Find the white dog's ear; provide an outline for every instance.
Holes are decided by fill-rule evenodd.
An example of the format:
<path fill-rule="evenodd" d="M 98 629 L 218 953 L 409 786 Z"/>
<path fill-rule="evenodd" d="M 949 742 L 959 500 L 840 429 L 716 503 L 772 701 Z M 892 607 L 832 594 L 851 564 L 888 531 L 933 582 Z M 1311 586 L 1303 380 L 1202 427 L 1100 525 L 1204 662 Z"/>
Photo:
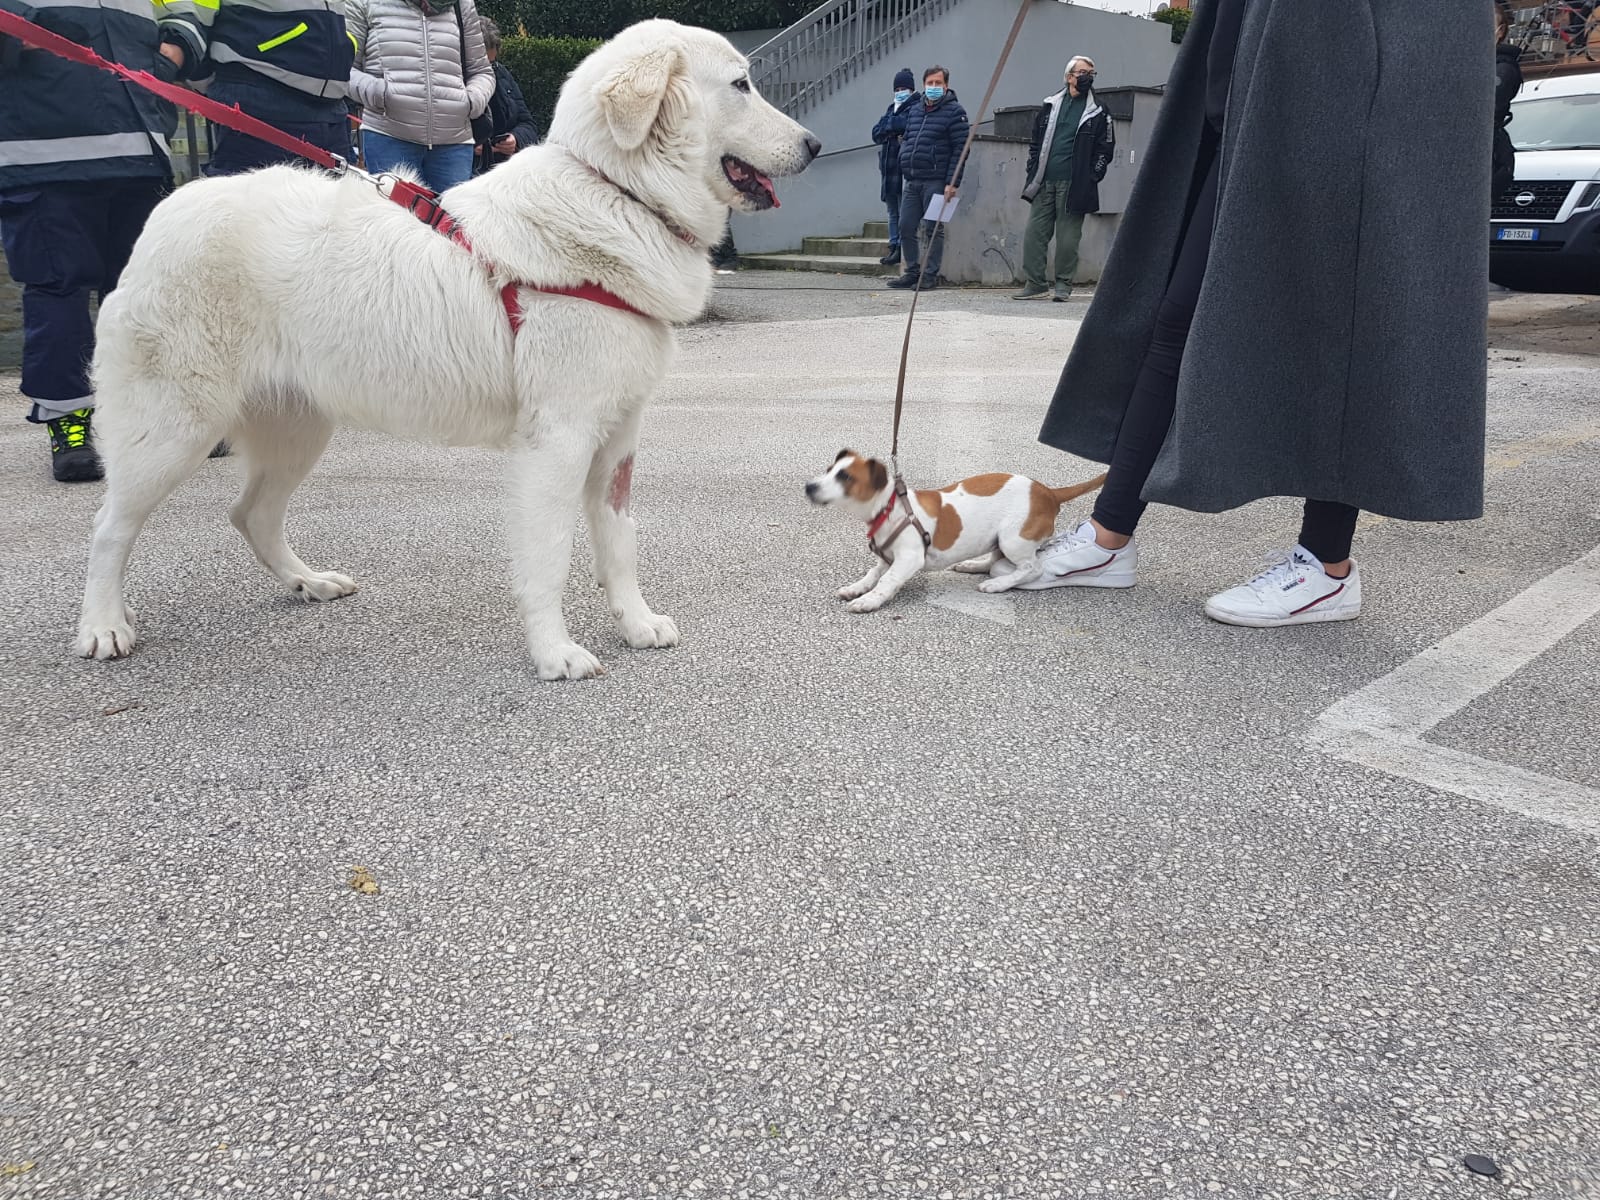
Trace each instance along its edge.
<path fill-rule="evenodd" d="M 643 144 L 655 123 L 674 76 L 686 70 L 687 63 L 684 45 L 676 40 L 652 46 L 647 50 L 626 60 L 606 75 L 596 87 L 596 96 L 612 133 L 621 148 L 632 151 Z"/>

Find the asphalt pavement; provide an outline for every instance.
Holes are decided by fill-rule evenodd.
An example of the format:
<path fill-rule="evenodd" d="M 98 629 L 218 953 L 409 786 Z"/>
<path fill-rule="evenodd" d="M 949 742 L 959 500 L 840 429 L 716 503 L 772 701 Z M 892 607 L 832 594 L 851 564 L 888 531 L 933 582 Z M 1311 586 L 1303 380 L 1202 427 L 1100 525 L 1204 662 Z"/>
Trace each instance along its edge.
<path fill-rule="evenodd" d="M 1253 632 L 1207 623 L 1200 605 L 1294 535 L 1294 505 L 1274 500 L 1215 517 L 1154 509 L 1142 531 L 1142 584 L 1126 593 L 979 595 L 970 576 L 924 576 L 877 615 L 850 616 L 832 594 L 868 564 L 862 527 L 805 504 L 800 487 L 843 447 L 885 452 L 905 298 L 864 281 L 739 274 L 723 280 L 709 320 L 692 328 L 648 421 L 634 488 L 646 595 L 684 631 L 676 650 L 633 653 L 614 634 L 582 553 L 567 596 L 570 625 L 610 670 L 589 684 L 539 684 L 526 666 L 510 593 L 497 456 L 342 433 L 291 509 L 290 537 L 311 565 L 356 576 L 359 594 L 324 606 L 283 595 L 225 521 L 238 463 L 213 460 L 153 518 L 129 575 L 141 645 L 125 663 L 84 663 L 70 654 L 96 487 L 51 484 L 42 431 L 14 419 L 0 428 L 0 729 L 0 1198 L 763 1198 L 1600 1198 L 1600 555 L 1600 364 L 1592 304 L 1511 296 L 1493 303 L 1487 516 L 1451 526 L 1364 519 L 1358 543 L 1367 611 L 1354 623 Z M 1069 483 L 1094 469 L 1036 444 L 1037 427 L 1084 303 L 1016 305 L 998 294 L 946 289 L 924 297 L 908 390 L 905 469 L 922 487 L 997 468 Z M 1378 716 L 1343 740 L 1319 735 L 1356 697 Z M 0 404 L 19 414 L 15 375 L 0 378 Z"/>

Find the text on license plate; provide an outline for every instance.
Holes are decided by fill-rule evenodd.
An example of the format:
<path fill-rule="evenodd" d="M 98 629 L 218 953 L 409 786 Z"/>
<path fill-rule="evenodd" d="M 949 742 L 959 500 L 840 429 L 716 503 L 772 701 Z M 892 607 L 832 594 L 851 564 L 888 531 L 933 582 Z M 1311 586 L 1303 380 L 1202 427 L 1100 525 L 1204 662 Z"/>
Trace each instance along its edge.
<path fill-rule="evenodd" d="M 1535 228 L 1501 228 L 1498 232 L 1498 241 L 1535 241 L 1539 240 L 1540 231 Z"/>

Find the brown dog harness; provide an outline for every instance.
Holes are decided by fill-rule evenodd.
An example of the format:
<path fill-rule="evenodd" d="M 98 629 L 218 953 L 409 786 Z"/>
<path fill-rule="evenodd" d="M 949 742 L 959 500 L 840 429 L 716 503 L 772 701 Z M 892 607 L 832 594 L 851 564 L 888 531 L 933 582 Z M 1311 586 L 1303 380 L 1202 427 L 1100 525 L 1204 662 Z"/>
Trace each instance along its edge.
<path fill-rule="evenodd" d="M 931 542 L 930 535 L 918 519 L 911 506 L 904 480 L 896 475 L 894 493 L 884 509 L 868 524 L 867 539 L 869 547 L 885 564 L 892 561 L 885 549 L 881 549 L 875 536 L 899 506 L 904 514 L 882 541 L 884 547 L 892 546 L 895 539 L 909 527 L 914 528 L 921 537 L 925 551 Z"/>

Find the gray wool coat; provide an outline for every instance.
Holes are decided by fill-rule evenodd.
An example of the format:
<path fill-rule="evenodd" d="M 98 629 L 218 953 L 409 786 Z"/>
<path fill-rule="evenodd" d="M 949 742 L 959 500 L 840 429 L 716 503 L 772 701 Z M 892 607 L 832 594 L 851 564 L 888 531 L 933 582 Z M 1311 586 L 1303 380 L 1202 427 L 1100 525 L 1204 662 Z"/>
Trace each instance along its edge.
<path fill-rule="evenodd" d="M 1185 354 L 1172 426 L 1144 491 L 1147 500 L 1210 513 L 1276 495 L 1332 500 L 1410 521 L 1468 519 L 1482 512 L 1486 378 L 1486 296 L 1494 61 L 1492 5 L 1485 0 L 1336 0 L 1250 0 L 1244 13 L 1221 152 L 1218 208 L 1209 261 Z M 1116 240 L 1042 426 L 1041 442 L 1092 460 L 1109 462 L 1176 254 L 1204 129 L 1204 82 L 1214 5 L 1204 0 L 1183 42 Z"/>

